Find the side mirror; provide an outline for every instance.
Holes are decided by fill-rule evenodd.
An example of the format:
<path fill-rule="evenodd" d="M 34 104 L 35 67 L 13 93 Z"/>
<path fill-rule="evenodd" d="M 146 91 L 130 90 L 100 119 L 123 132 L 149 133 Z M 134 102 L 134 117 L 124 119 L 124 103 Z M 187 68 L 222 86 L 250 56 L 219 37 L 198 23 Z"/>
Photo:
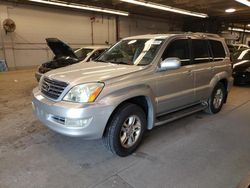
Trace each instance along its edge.
<path fill-rule="evenodd" d="M 174 70 L 177 69 L 181 67 L 181 62 L 179 58 L 168 58 L 164 60 L 160 63 L 160 69 L 159 67 L 160 71 L 170 70 Z"/>

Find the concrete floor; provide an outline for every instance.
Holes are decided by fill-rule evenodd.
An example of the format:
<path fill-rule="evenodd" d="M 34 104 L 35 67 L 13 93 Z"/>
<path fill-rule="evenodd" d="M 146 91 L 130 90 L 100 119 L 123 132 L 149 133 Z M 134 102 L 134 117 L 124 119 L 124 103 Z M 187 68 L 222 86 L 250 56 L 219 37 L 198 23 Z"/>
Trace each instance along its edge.
<path fill-rule="evenodd" d="M 113 155 L 104 148 L 101 140 L 93 141 L 86 141 L 80 138 L 71 138 L 59 135 L 45 128 L 32 114 L 31 101 L 31 91 L 37 84 L 34 78 L 34 70 L 0 73 L 0 188 L 55 187 L 74 187 L 109 188 L 114 187 L 133 188 L 234 188 L 241 183 L 242 188 L 249 182 L 250 176 L 250 87 L 234 87 L 230 94 L 228 102 L 221 113 L 212 116 L 201 112 L 158 128 L 147 133 L 141 147 L 134 155 L 125 158 L 121 158 Z"/>

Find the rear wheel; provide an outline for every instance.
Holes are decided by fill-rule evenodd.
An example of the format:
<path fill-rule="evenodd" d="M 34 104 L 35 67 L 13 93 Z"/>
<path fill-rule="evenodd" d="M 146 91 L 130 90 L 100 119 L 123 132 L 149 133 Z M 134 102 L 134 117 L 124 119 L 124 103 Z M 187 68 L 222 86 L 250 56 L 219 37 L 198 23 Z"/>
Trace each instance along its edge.
<path fill-rule="evenodd" d="M 214 87 L 214 89 L 208 101 L 208 107 L 206 111 L 207 112 L 211 114 L 215 114 L 219 112 L 221 109 L 225 101 L 226 95 L 226 89 L 224 85 L 220 82 Z"/>
<path fill-rule="evenodd" d="M 146 116 L 144 111 L 138 106 L 134 104 L 129 103 L 125 103 L 125 104 L 118 108 L 111 118 L 108 125 L 107 129 L 105 132 L 103 140 L 107 148 L 113 152 L 114 153 L 120 156 L 127 156 L 133 153 L 138 147 L 142 139 L 144 132 L 146 128 Z"/>

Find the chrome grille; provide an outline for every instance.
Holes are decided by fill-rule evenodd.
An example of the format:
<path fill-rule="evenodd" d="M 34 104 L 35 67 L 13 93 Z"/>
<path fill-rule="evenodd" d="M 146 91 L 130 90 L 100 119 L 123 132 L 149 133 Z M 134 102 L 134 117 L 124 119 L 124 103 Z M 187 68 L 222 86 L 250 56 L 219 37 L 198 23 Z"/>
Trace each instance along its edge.
<path fill-rule="evenodd" d="M 51 80 L 51 79 L 45 77 L 42 81 L 41 92 L 46 96 L 53 99 L 58 99 L 64 90 L 68 85 L 67 83 L 55 80 Z"/>

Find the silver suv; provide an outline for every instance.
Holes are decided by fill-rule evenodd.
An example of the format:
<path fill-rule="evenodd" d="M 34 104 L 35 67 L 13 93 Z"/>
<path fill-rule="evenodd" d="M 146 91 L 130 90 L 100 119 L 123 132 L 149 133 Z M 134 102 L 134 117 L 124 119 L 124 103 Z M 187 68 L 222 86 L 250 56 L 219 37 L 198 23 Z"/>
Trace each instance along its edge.
<path fill-rule="evenodd" d="M 167 34 L 147 35 L 125 38 L 117 43 L 104 53 L 94 62 L 73 65 L 65 68 L 61 68 L 47 73 L 42 77 L 38 87 L 33 90 L 33 109 L 38 118 L 49 128 L 61 134 L 74 137 L 81 136 L 87 139 L 94 139 L 103 138 L 105 145 L 114 153 L 120 156 L 126 156 L 134 152 L 139 145 L 145 131 L 201 110 L 204 110 L 212 114 L 219 112 L 226 101 L 228 93 L 232 85 L 232 71 L 228 48 L 223 39 L 211 34 L 191 33 L 184 34 Z"/>

